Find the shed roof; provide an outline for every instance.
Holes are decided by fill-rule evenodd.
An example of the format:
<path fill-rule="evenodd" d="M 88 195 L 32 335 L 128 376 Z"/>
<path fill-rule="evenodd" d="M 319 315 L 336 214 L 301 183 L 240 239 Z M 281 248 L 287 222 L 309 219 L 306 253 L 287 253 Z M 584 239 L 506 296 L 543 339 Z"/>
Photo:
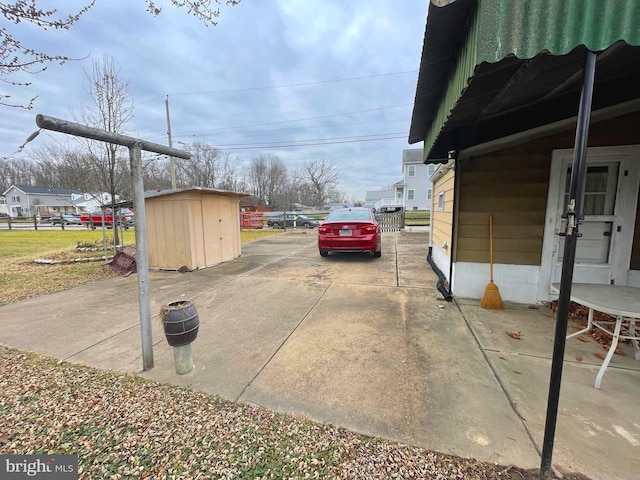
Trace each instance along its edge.
<path fill-rule="evenodd" d="M 594 110 L 636 99 L 638 95 L 635 80 L 640 72 L 640 3 L 635 0 L 532 0 L 515 2 L 508 0 L 456 0 L 443 6 L 443 2 L 430 3 L 409 139 L 409 143 L 425 142 L 424 159 L 434 161 L 446 157 L 447 150 L 452 147 L 459 150 L 500 137 L 575 116 L 581 87 L 583 63 L 586 50 L 599 52 L 596 70 L 596 86 L 593 102 Z"/>
<path fill-rule="evenodd" d="M 226 190 L 208 188 L 200 187 L 191 187 L 189 188 L 173 190 L 162 190 L 158 192 L 149 192 L 145 193 L 145 198 L 147 199 L 160 197 L 173 196 L 173 195 L 191 192 L 199 192 L 206 194 L 222 196 L 241 197 L 250 196 L 250 194 L 237 192 Z"/>

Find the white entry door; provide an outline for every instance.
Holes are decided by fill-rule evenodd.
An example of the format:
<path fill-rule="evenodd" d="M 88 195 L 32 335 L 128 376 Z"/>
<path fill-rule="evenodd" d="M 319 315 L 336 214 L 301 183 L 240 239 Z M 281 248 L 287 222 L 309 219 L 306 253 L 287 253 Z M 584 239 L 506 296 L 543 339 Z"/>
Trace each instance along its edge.
<path fill-rule="evenodd" d="M 603 147 L 589 149 L 587 156 L 586 184 L 583 199 L 583 218 L 579 230 L 581 236 L 577 241 L 573 283 L 591 283 L 627 285 L 634 226 L 640 167 L 639 149 L 635 147 Z M 568 201 L 573 150 L 563 150 L 553 152 L 545 226 L 541 272 L 541 299 L 550 293 L 550 284 L 560 282 L 564 249 L 564 237 L 557 234 L 565 232 L 566 220 L 563 216 Z"/>

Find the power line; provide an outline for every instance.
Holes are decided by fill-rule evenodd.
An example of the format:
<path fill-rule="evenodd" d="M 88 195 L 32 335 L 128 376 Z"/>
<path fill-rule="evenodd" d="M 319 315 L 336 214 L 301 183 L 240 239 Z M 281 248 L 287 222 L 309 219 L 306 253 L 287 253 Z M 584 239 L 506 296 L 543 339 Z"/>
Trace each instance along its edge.
<path fill-rule="evenodd" d="M 170 96 L 180 96 L 206 94 L 244 92 L 293 87 L 314 85 L 341 82 L 355 80 L 381 77 L 398 75 L 410 73 L 417 73 L 417 70 L 404 71 L 360 76 L 337 79 L 322 80 L 311 82 L 305 82 L 270 86 L 250 87 L 238 89 L 231 89 L 206 91 L 192 92 L 172 93 L 166 94 Z M 138 103 L 138 105 L 148 103 L 159 98 L 164 98 L 165 95 L 157 97 L 154 97 L 148 100 Z"/>
<path fill-rule="evenodd" d="M 384 137 L 394 135 L 405 135 L 405 132 L 394 132 L 392 133 L 386 133 L 339 137 L 325 138 L 315 139 L 283 141 L 267 142 L 246 143 L 234 144 L 216 144 L 216 148 L 224 149 L 228 147 L 240 147 L 258 145 L 268 146 L 273 144 L 277 145 L 285 143 L 294 145 L 293 144 L 304 142 L 320 142 L 338 140 L 345 140 L 366 139 L 370 137 Z"/>
<path fill-rule="evenodd" d="M 242 125 L 238 126 L 222 127 L 210 129 L 187 131 L 174 133 L 176 136 L 192 134 L 196 134 L 206 132 L 215 132 L 223 130 L 246 128 L 261 126 L 275 125 L 289 123 L 320 119 L 348 115 L 363 113 L 387 109 L 396 108 L 413 105 L 413 103 L 406 103 L 403 104 L 374 108 L 356 111 L 339 113 L 305 118 L 273 122 L 269 122 L 257 124 Z M 149 138 L 155 138 L 164 135 L 164 133 L 161 135 L 159 134 Z"/>
<path fill-rule="evenodd" d="M 224 150 L 254 150 L 266 148 L 289 148 L 294 147 L 319 146 L 337 144 L 357 143 L 362 142 L 375 141 L 392 140 L 405 138 L 406 140 L 408 133 L 404 135 L 381 138 L 361 139 L 352 140 L 330 141 L 314 143 L 298 144 L 290 144 L 270 145 L 244 146 L 240 147 L 220 148 Z"/>

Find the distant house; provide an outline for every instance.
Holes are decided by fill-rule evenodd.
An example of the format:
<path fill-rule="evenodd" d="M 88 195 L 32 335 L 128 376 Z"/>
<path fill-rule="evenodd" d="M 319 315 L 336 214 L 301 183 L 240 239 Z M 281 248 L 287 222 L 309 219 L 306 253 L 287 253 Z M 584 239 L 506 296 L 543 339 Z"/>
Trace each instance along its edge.
<path fill-rule="evenodd" d="M 71 194 L 73 195 L 71 197 L 77 211 L 93 212 L 100 209 L 101 206 L 111 204 L 112 202 L 112 197 L 110 193 L 106 192 L 96 194 L 88 193 Z M 120 195 L 115 195 L 115 202 L 117 203 L 121 201 Z"/>
<path fill-rule="evenodd" d="M 26 217 L 37 216 L 42 212 L 61 211 L 66 211 L 77 212 L 78 210 L 74 201 L 74 196 L 79 196 L 83 194 L 76 190 L 56 188 L 27 186 L 21 185 L 13 185 L 2 194 L 6 200 L 7 212 L 9 216 L 14 217 L 22 216 Z"/>
<path fill-rule="evenodd" d="M 6 198 L 4 196 L 0 196 L 0 216 L 8 216 L 8 210 L 6 202 Z"/>
<path fill-rule="evenodd" d="M 364 205 L 377 210 L 392 208 L 402 208 L 406 210 L 430 210 L 432 199 L 432 185 L 429 177 L 435 172 L 437 163 L 423 164 L 423 149 L 404 149 L 402 157 L 402 167 L 403 179 L 393 184 L 393 190 L 378 190 L 366 192 Z"/>
<path fill-rule="evenodd" d="M 405 210 L 430 210 L 432 201 L 432 192 L 433 188 L 430 179 L 438 164 L 434 163 L 425 164 L 423 161 L 423 151 L 420 147 L 416 149 L 407 149 L 403 150 L 402 163 L 403 181 L 395 184 L 396 192 L 401 192 Z"/>

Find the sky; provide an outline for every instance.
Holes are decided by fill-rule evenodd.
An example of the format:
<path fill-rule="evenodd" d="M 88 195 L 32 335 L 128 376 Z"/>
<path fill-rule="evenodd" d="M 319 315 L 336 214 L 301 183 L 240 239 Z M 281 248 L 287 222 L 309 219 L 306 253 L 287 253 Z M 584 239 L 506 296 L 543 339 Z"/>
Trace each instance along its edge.
<path fill-rule="evenodd" d="M 301 167 L 307 161 L 325 159 L 334 162 L 341 172 L 338 187 L 352 201 L 364 200 L 366 190 L 383 190 L 402 178 L 402 149 L 423 147 L 421 143 L 412 145 L 407 143 L 429 0 L 243 0 L 236 7 L 221 6 L 218 26 L 206 26 L 183 9 L 174 8 L 168 0 L 155 2 L 164 9 L 157 18 L 147 12 L 145 0 L 97 0 L 95 6 L 67 31 L 43 31 L 26 24 L 4 24 L 27 45 L 51 54 L 60 54 L 76 59 L 61 66 L 52 63 L 44 73 L 11 77 L 15 80 L 32 82 L 31 86 L 10 89 L 14 101 L 26 103 L 31 96 L 39 95 L 33 110 L 0 107 L 0 156 L 11 156 L 36 128 L 35 116 L 39 113 L 69 120 L 77 119 L 82 108 L 90 104 L 86 73 L 91 71 L 93 61 L 101 61 L 105 55 L 113 59 L 135 102 L 135 115 L 127 127 L 129 135 L 162 144 L 168 143 L 166 105 L 168 98 L 173 146 L 180 149 L 181 143 L 205 142 L 227 151 L 235 162 L 246 166 L 252 158 L 265 153 L 278 156 L 291 171 Z M 70 140 L 63 134 L 45 131 L 24 147 L 23 154 L 28 156 L 29 150 L 51 144 L 67 144 Z M 89 1 L 66 0 L 60 13 L 68 14 Z M 59 0 L 39 0 L 38 5 L 60 6 Z"/>

